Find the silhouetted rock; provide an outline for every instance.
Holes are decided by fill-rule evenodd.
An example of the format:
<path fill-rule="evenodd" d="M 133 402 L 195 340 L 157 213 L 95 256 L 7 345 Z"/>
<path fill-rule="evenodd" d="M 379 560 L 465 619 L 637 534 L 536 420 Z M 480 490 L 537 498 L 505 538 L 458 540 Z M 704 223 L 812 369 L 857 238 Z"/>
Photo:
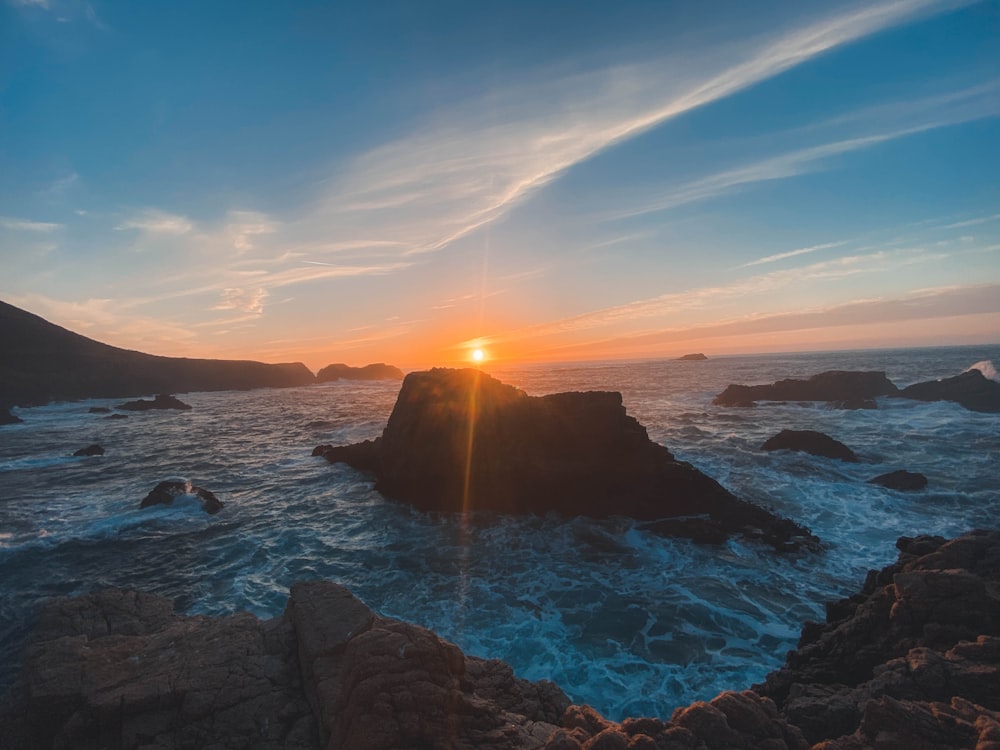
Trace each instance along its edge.
<path fill-rule="evenodd" d="M 203 488 L 192 485 L 188 482 L 167 480 L 157 484 L 140 503 L 140 508 L 146 508 L 158 504 L 171 505 L 177 497 L 187 495 L 199 498 L 203 509 L 208 513 L 214 515 L 225 506 L 213 493 Z"/>
<path fill-rule="evenodd" d="M 127 419 L 129 415 L 121 414 L 111 414 L 111 415 L 104 417 L 104 419 L 113 420 L 118 420 Z"/>
<path fill-rule="evenodd" d="M 104 455 L 105 451 L 103 447 L 97 444 L 91 444 L 74 452 L 73 456 L 95 456 Z"/>
<path fill-rule="evenodd" d="M 769 385 L 730 385 L 713 400 L 714 404 L 724 406 L 751 406 L 758 400 L 777 401 L 829 401 L 847 404 L 844 408 L 870 408 L 862 405 L 872 399 L 897 393 L 897 388 L 886 376 L 884 372 L 872 371 L 828 371 L 813 376 L 805 380 L 797 379 L 784 379 Z"/>
<path fill-rule="evenodd" d="M 992 413 L 1000 413 L 1000 384 L 987 378 L 977 369 L 971 369 L 961 374 L 953 377 L 911 385 L 898 392 L 898 397 L 926 401 L 938 401 L 942 400 L 955 402 L 972 411 Z"/>
<path fill-rule="evenodd" d="M 20 418 L 13 414 L 6 408 L 0 408 L 0 425 L 18 424 L 24 422 Z"/>
<path fill-rule="evenodd" d="M 821 432 L 810 430 L 789 430 L 785 429 L 769 439 L 762 445 L 762 449 L 767 451 L 786 450 L 805 452 L 818 456 L 832 458 L 850 462 L 857 462 L 857 457 L 852 450 L 839 441 Z"/>
<path fill-rule="evenodd" d="M 677 461 L 666 448 L 650 441 L 644 427 L 626 413 L 619 392 L 564 393 L 534 398 L 477 370 L 436 369 L 407 375 L 381 438 L 345 447 L 319 446 L 314 452 L 333 462 L 342 461 L 376 474 L 376 489 L 388 497 L 409 502 L 422 509 L 440 511 L 488 510 L 509 513 L 557 513 L 568 516 L 604 517 L 618 515 L 644 520 L 697 516 L 723 534 L 742 533 L 765 540 L 782 550 L 801 541 L 816 541 L 805 529 L 736 497 L 688 463 Z"/>
<path fill-rule="evenodd" d="M 319 370 L 316 376 L 316 382 L 330 382 L 340 380 L 402 380 L 403 372 L 397 367 L 381 363 L 370 364 L 362 367 L 354 367 L 339 363 L 329 365 Z"/>
<path fill-rule="evenodd" d="M 110 407 L 98 406 L 88 408 L 88 413 L 95 414 L 107 414 L 111 412 Z"/>
<path fill-rule="evenodd" d="M 159 394 L 152 400 L 145 400 L 141 399 L 120 404 L 116 408 L 123 410 L 132 411 L 165 410 L 168 409 L 183 410 L 187 410 L 193 407 L 168 394 Z"/>
<path fill-rule="evenodd" d="M 708 359 L 706 355 L 702 353 L 693 353 L 684 355 L 678 358 L 678 361 L 700 361 Z"/>
<path fill-rule="evenodd" d="M 926 477 L 919 473 L 911 472 L 904 470 L 899 470 L 883 474 L 868 480 L 869 483 L 876 484 L 891 489 L 903 491 L 914 491 L 924 489 L 928 482 Z"/>
<path fill-rule="evenodd" d="M 314 376 L 302 363 L 268 364 L 260 362 L 162 357 L 113 347 L 74 333 L 16 307 L 0 302 L 0 374 L 0 403 L 25 406 L 42 404 L 55 400 L 70 400 L 88 398 L 125 398 L 151 393 L 232 390 L 306 385 L 314 382 Z"/>

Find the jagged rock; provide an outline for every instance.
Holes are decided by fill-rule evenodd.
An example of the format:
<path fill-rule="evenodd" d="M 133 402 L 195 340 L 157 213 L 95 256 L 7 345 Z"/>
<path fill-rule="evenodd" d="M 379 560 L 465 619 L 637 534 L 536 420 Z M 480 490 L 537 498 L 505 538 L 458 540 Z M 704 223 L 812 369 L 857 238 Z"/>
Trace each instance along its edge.
<path fill-rule="evenodd" d="M 376 489 L 388 497 L 411 503 L 422 510 L 445 511 L 487 510 L 508 513 L 557 513 L 567 516 L 626 516 L 641 520 L 698 516 L 701 535 L 708 524 L 717 534 L 745 533 L 784 549 L 815 541 L 808 530 L 738 498 L 688 463 L 677 461 L 666 448 L 650 441 L 644 427 L 626 413 L 619 392 L 563 393 L 534 398 L 477 370 L 436 369 L 407 375 L 381 438 L 344 447 L 318 446 L 313 452 L 332 462 L 343 462 L 376 474 Z"/>
<path fill-rule="evenodd" d="M 5 425 L 22 423 L 24 421 L 10 412 L 8 408 L 0 408 L 0 425 Z"/>
<path fill-rule="evenodd" d="M 926 401 L 937 401 L 942 400 L 955 402 L 972 411 L 992 413 L 1000 413 L 1000 384 L 985 377 L 979 369 L 971 369 L 961 374 L 953 377 L 910 385 L 898 392 L 897 397 Z"/>
<path fill-rule="evenodd" d="M 159 482 L 140 503 L 140 508 L 146 508 L 158 504 L 171 505 L 176 497 L 190 495 L 199 498 L 203 509 L 208 513 L 214 515 L 225 506 L 213 493 L 203 488 L 192 485 L 188 482 L 168 480 Z"/>
<path fill-rule="evenodd" d="M 886 376 L 884 372 L 872 371 L 835 371 L 822 372 L 805 380 L 797 379 L 784 379 L 768 385 L 730 385 L 713 400 L 713 404 L 724 406 L 752 406 L 758 400 L 777 401 L 827 401 L 848 404 L 844 408 L 871 408 L 867 405 L 872 398 L 896 394 L 898 389 Z"/>
<path fill-rule="evenodd" d="M 928 482 L 926 476 L 919 473 L 911 472 L 904 470 L 899 470 L 883 474 L 868 480 L 868 483 L 876 484 L 891 489 L 902 491 L 913 491 L 920 490 L 926 487 Z"/>
<path fill-rule="evenodd" d="M 334 382 L 340 380 L 402 380 L 403 372 L 397 367 L 382 363 L 371 364 L 361 367 L 354 367 L 340 363 L 328 365 L 320 370 L 316 376 L 316 382 Z"/>
<path fill-rule="evenodd" d="M 705 354 L 701 353 L 693 353 L 684 355 L 678 358 L 678 361 L 701 361 L 709 359 Z"/>
<path fill-rule="evenodd" d="M 852 450 L 839 441 L 823 433 L 811 430 L 789 430 L 785 429 L 766 441 L 762 446 L 762 450 L 788 450 L 805 452 L 818 456 L 832 458 L 850 462 L 857 462 L 857 457 Z"/>
<path fill-rule="evenodd" d="M 97 444 L 91 444 L 74 452 L 73 456 L 95 456 L 104 455 L 105 451 L 103 447 Z"/>
<path fill-rule="evenodd" d="M 193 407 L 168 394 L 157 394 L 153 400 L 145 400 L 141 399 L 120 404 L 115 408 L 128 411 L 143 411 L 165 409 L 187 410 Z"/>

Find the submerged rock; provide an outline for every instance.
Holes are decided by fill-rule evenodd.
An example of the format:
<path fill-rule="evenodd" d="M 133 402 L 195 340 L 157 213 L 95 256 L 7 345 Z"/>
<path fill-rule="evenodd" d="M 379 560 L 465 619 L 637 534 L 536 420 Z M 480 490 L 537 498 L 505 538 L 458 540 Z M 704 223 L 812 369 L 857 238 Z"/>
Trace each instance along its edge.
<path fill-rule="evenodd" d="M 902 470 L 895 471 L 886 473 L 868 480 L 868 483 L 875 484 L 891 489 L 902 491 L 914 491 L 924 489 L 928 482 L 927 477 L 919 473 Z"/>
<path fill-rule="evenodd" d="M 185 495 L 196 496 L 201 502 L 203 510 L 210 514 L 216 514 L 225 506 L 211 491 L 192 485 L 188 482 L 167 480 L 169 481 L 162 481 L 154 487 L 140 503 L 140 508 L 146 508 L 158 504 L 171 505 L 176 497 Z"/>
<path fill-rule="evenodd" d="M 120 404 L 116 408 L 129 411 L 142 411 L 164 409 L 168 409 L 187 410 L 193 407 L 168 394 L 157 394 L 153 400 L 145 400 L 141 399 Z"/>
<path fill-rule="evenodd" d="M 787 450 L 804 452 L 819 456 L 837 459 L 849 462 L 857 462 L 857 457 L 851 449 L 839 441 L 821 432 L 810 430 L 789 430 L 785 429 L 767 440 L 762 446 L 762 450 L 772 451 L 777 450 Z"/>
<path fill-rule="evenodd" d="M 874 398 L 896 394 L 898 389 L 882 371 L 827 371 L 805 379 L 784 379 L 768 385 L 730 385 L 713 400 L 713 404 L 724 406 L 752 406 L 758 400 L 777 401 L 827 401 L 844 404 L 843 408 L 874 408 L 869 405 Z"/>
<path fill-rule="evenodd" d="M 397 367 L 382 363 L 371 364 L 361 367 L 354 367 L 340 363 L 327 365 L 316 374 L 316 382 L 334 382 L 340 380 L 402 380 L 403 372 Z"/>
<path fill-rule="evenodd" d="M 104 455 L 105 451 L 103 447 L 97 444 L 91 444 L 74 452 L 73 457 L 86 456 L 95 456 Z"/>
<path fill-rule="evenodd" d="M 898 397 L 925 401 L 938 401 L 942 400 L 955 402 L 972 411 L 992 413 L 1000 413 L 1000 384 L 985 377 L 979 369 L 971 369 L 961 374 L 953 377 L 910 385 L 898 392 Z"/>
<path fill-rule="evenodd" d="M 738 498 L 688 463 L 677 461 L 666 448 L 649 440 L 645 428 L 626 413 L 619 392 L 570 392 L 534 398 L 477 370 L 435 370 L 408 374 L 380 439 L 342 447 L 320 446 L 313 451 L 333 462 L 343 462 L 375 474 L 377 491 L 429 511 L 497 511 L 507 513 L 556 513 L 567 516 L 625 516 L 641 520 L 698 516 L 701 535 L 706 524 L 715 528 L 715 535 L 741 533 L 760 538 L 783 550 L 804 540 L 815 541 L 806 529 Z"/>

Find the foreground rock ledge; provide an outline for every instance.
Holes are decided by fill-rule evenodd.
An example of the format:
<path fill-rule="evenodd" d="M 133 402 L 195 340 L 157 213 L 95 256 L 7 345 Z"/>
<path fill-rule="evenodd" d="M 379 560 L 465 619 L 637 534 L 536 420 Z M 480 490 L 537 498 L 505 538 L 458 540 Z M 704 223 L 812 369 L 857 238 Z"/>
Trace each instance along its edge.
<path fill-rule="evenodd" d="M 923 748 L 996 750 L 1000 743 L 1000 531 L 977 531 L 947 541 L 940 537 L 900 538 L 898 562 L 869 574 L 861 592 L 827 607 L 827 623 L 806 623 L 797 649 L 760 685 L 675 709 L 669 718 L 632 718 L 612 723 L 588 706 L 572 705 L 553 683 L 518 680 L 506 664 L 469 657 L 426 629 L 378 616 L 343 587 L 326 581 L 295 584 L 283 616 L 263 622 L 246 613 L 218 618 L 177 616 L 165 598 L 117 589 L 51 602 L 43 611 L 26 651 L 19 680 L 0 704 L 0 749 L 17 750 L 44 748 L 156 748 L 383 750 L 713 750 L 732 747 L 749 750 L 909 750 Z"/>
<path fill-rule="evenodd" d="M 657 523 L 654 528 L 663 533 L 716 543 L 735 533 L 761 539 L 781 550 L 816 542 L 807 529 L 738 498 L 690 464 L 676 460 L 666 448 L 651 441 L 644 427 L 626 412 L 620 392 L 574 392 L 532 397 L 477 370 L 436 369 L 407 375 L 381 438 L 347 446 L 318 446 L 313 453 L 376 474 L 375 488 L 386 496 L 432 511 L 486 510 L 517 514 L 552 512 L 567 516 L 605 517 L 616 515 Z"/>

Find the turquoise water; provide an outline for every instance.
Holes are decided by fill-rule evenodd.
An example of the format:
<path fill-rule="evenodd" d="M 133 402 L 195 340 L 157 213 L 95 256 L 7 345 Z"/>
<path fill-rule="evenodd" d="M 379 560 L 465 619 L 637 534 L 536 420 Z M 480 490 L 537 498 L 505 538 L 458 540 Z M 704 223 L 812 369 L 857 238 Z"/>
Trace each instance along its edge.
<path fill-rule="evenodd" d="M 399 383 L 335 383 L 296 389 L 184 394 L 190 412 L 145 412 L 110 421 L 87 410 L 117 402 L 96 400 L 16 410 L 26 423 L 0 429 L 0 686 L 10 683 L 24 637 L 42 599 L 109 586 L 133 587 L 173 597 L 181 612 L 219 614 L 245 609 L 267 618 L 281 613 L 292 581 L 319 577 L 339 580 L 381 613 L 425 625 L 475 655 L 505 659 L 522 677 L 554 679 L 575 701 L 589 703 L 613 718 L 639 714 L 668 716 L 673 707 L 754 683 L 782 662 L 806 618 L 821 618 L 825 601 L 856 590 L 867 570 L 895 560 L 894 540 L 902 534 L 954 533 L 995 524 L 1000 505 L 1000 415 L 976 414 L 954 404 L 882 399 L 876 411 L 836 411 L 821 405 L 765 405 L 753 410 L 713 407 L 710 400 L 729 383 L 761 383 L 833 369 L 883 369 L 897 385 L 953 375 L 984 359 L 1000 364 L 1000 346 L 731 357 L 695 362 L 676 361 L 483 368 L 532 394 L 595 389 L 620 390 L 629 412 L 647 426 L 650 436 L 745 499 L 764 504 L 811 527 L 825 541 L 820 553 L 784 556 L 738 541 L 711 548 L 648 534 L 627 521 L 421 513 L 377 495 L 368 476 L 309 455 L 317 443 L 345 443 L 378 436 L 394 402 Z M 798 454 L 761 452 L 761 442 L 783 428 L 822 430 L 857 451 L 862 463 L 849 464 Z M 214 492 L 227 505 L 216 517 L 204 514 L 195 501 L 139 511 L 139 501 L 159 480 L 187 479 Z M 897 467 L 925 473 L 931 484 L 919 493 L 895 493 L 864 481 Z M 104 457 L 73 458 L 72 451 L 95 442 L 106 448 Z"/>

